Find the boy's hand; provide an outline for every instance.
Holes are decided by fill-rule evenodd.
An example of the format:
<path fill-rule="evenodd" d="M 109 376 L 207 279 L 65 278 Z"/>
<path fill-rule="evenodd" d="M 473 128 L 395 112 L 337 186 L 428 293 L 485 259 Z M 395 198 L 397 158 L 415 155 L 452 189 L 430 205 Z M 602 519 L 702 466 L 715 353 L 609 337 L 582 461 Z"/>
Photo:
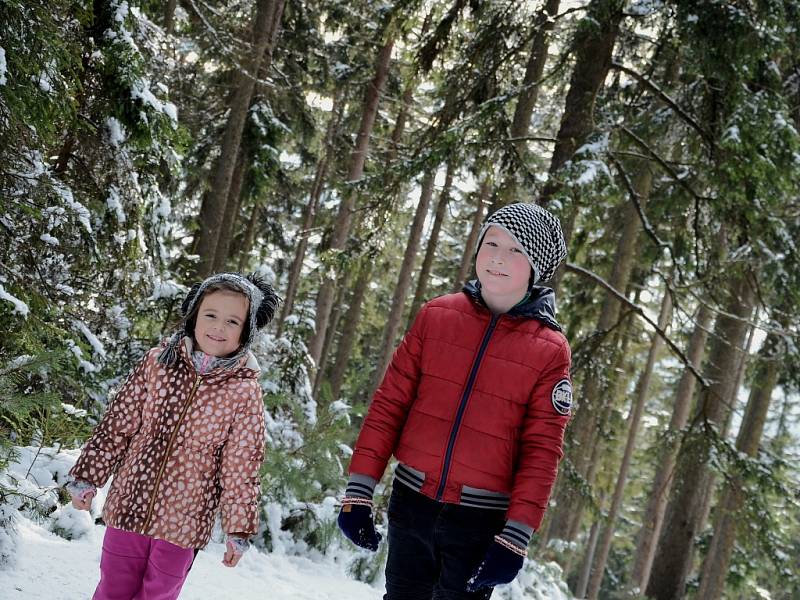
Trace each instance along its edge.
<path fill-rule="evenodd" d="M 247 539 L 235 536 L 229 536 L 226 542 L 226 550 L 222 562 L 226 567 L 235 567 L 238 563 L 244 553 L 249 547 L 249 543 Z"/>
<path fill-rule="evenodd" d="M 467 583 L 467 592 L 475 592 L 480 589 L 509 583 L 514 579 L 524 563 L 523 550 L 516 551 L 509 548 L 509 543 L 502 544 L 495 540 L 489 548 L 484 559 Z"/>
<path fill-rule="evenodd" d="M 338 517 L 337 522 L 339 527 L 345 536 L 356 545 L 371 551 L 377 550 L 380 541 L 382 537 L 375 529 L 372 516 L 372 506 L 365 504 L 349 504 L 346 498 Z"/>

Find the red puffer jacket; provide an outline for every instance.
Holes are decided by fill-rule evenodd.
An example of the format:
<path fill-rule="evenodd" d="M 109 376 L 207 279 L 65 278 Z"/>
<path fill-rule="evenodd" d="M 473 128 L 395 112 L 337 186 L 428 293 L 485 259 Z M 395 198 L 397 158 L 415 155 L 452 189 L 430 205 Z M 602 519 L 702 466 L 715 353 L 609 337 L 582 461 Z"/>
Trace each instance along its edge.
<path fill-rule="evenodd" d="M 553 317 L 553 291 L 535 286 L 530 300 L 505 314 L 494 317 L 481 300 L 478 286 L 469 283 L 463 292 L 439 297 L 425 305 L 397 350 L 370 407 L 354 451 L 349 471 L 380 479 L 392 453 L 403 464 L 417 471 L 421 493 L 443 502 L 464 503 L 465 489 L 510 498 L 506 517 L 539 529 L 562 454 L 563 435 L 569 416 L 572 393 L 569 377 L 570 348 Z"/>

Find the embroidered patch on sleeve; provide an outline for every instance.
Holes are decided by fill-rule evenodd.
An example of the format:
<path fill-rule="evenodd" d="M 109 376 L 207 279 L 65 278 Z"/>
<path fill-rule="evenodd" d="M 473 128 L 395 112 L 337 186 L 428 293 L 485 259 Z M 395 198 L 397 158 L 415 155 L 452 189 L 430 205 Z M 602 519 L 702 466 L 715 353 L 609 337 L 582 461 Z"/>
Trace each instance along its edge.
<path fill-rule="evenodd" d="M 562 415 L 569 415 L 571 410 L 573 396 L 571 382 L 566 378 L 559 381 L 554 387 L 551 394 L 552 405 L 557 412 Z"/>

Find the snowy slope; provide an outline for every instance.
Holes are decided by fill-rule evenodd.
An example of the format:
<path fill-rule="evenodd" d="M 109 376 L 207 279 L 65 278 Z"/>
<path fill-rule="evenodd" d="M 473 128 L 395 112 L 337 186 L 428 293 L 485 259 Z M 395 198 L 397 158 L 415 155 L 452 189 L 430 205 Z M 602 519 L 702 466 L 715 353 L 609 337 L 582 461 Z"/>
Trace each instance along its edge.
<path fill-rule="evenodd" d="M 306 558 L 266 554 L 250 549 L 236 568 L 227 568 L 221 564 L 224 549 L 222 544 L 212 542 L 197 558 L 181 595 L 181 600 L 240 600 L 268 598 L 272 600 L 379 600 L 383 591 L 347 577 L 342 568 L 331 562 L 315 562 Z M 90 598 L 99 577 L 99 561 L 104 527 L 97 526 L 80 540 L 68 541 L 44 529 L 28 519 L 23 518 L 18 521 L 17 555 L 13 568 L 5 571 L 0 570 L 0 594 L 4 600 L 80 600 Z"/>

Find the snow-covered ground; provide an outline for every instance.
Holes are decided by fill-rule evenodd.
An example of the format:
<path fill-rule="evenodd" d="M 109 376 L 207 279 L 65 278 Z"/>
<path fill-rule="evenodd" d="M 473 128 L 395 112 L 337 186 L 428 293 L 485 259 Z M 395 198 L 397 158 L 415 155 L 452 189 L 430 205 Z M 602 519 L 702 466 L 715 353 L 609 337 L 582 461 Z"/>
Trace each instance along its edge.
<path fill-rule="evenodd" d="M 99 563 L 105 526 L 96 525 L 109 484 L 99 490 L 90 514 L 62 504 L 57 492 L 81 451 L 45 447 L 27 446 L 14 448 L 14 456 L 6 470 L 0 473 L 0 485 L 7 501 L 0 504 L 0 600 L 84 600 L 90 598 L 99 578 Z M 335 537 L 325 554 L 291 538 L 292 532 L 281 530 L 281 506 L 267 505 L 266 522 L 275 549 L 271 553 L 252 547 L 234 569 L 220 564 L 225 550 L 222 543 L 213 541 L 199 553 L 181 595 L 181 600 L 253 600 L 265 598 L 272 600 L 380 600 L 384 593 L 383 577 L 372 586 L 355 580 L 348 573 L 348 568 L 364 552 Z M 558 565 L 527 560 L 523 569 L 512 584 L 498 588 L 493 596 L 494 600 L 571 600 Z M 335 499 L 318 506 L 320 521 L 333 521 L 336 513 Z M 14 523 L 11 529 L 3 527 L 2 523 Z M 222 539 L 221 534 L 211 539 Z"/>
<path fill-rule="evenodd" d="M 229 568 L 221 564 L 224 549 L 222 544 L 213 542 L 198 555 L 181 595 L 181 600 L 243 600 L 261 598 L 273 600 L 379 600 L 383 590 L 351 579 L 332 561 L 316 562 L 306 558 L 263 553 L 252 549 L 245 554 L 237 567 Z M 22 517 L 17 524 L 17 539 L 15 560 L 12 568 L 0 571 L 0 596 L 7 600 L 81 600 L 90 598 L 99 577 L 99 563 L 104 527 L 97 526 L 81 539 L 69 541 L 55 535 L 28 519 Z"/>

